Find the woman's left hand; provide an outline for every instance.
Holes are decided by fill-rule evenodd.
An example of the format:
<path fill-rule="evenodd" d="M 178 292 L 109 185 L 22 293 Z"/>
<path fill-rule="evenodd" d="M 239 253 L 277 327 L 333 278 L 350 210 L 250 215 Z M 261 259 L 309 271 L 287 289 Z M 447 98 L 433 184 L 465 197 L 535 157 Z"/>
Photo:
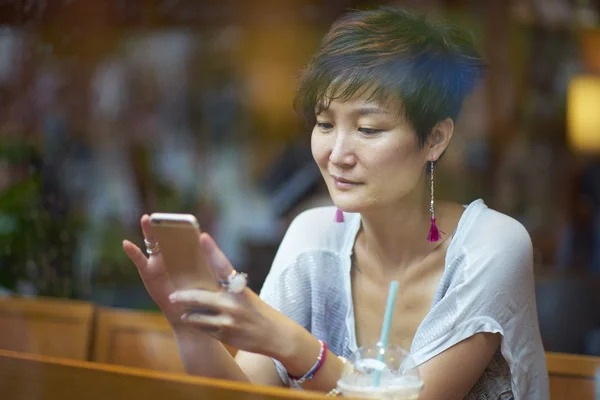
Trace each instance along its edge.
<path fill-rule="evenodd" d="M 285 347 L 292 337 L 296 328 L 301 328 L 292 321 L 265 303 L 249 288 L 245 288 L 241 293 L 231 293 L 224 289 L 217 292 L 197 289 L 179 290 L 169 296 L 171 302 L 181 305 L 187 312 L 182 316 L 183 321 L 222 342 L 236 349 L 262 354 L 272 357 L 279 357 L 279 350 Z M 218 279 L 224 279 L 235 270 L 211 237 L 207 233 L 202 233 L 200 241 L 209 262 Z"/>

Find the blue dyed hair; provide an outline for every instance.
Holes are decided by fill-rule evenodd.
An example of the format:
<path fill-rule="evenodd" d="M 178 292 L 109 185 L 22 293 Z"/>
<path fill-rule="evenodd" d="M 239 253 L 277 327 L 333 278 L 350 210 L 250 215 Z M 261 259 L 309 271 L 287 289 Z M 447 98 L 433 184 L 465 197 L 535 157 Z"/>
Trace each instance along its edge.
<path fill-rule="evenodd" d="M 424 18 L 396 8 L 384 7 L 373 10 L 351 12 L 336 20 L 322 41 L 319 49 L 301 75 L 300 85 L 295 100 L 295 107 L 311 127 L 316 123 L 316 114 L 327 108 L 332 99 L 346 100 L 356 95 L 368 94 L 368 99 L 383 103 L 391 97 L 399 99 L 403 109 L 399 110 L 412 125 L 418 136 L 420 146 L 424 145 L 435 125 L 446 118 L 456 120 L 461 110 L 464 99 L 474 88 L 483 75 L 485 67 L 469 32 L 459 27 L 443 23 L 431 23 Z"/>

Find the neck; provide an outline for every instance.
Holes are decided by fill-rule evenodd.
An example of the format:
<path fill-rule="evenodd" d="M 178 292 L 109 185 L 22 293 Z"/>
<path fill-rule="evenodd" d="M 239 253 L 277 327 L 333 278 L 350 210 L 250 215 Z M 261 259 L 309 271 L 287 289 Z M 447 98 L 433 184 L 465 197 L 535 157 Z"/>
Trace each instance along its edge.
<path fill-rule="evenodd" d="M 395 269 L 407 267 L 417 260 L 421 260 L 435 248 L 437 244 L 426 241 L 431 224 L 429 208 L 429 194 L 425 186 L 418 184 L 419 189 L 402 199 L 402 201 L 376 210 L 370 210 L 361 213 L 362 225 L 357 242 L 361 249 L 383 269 Z"/>

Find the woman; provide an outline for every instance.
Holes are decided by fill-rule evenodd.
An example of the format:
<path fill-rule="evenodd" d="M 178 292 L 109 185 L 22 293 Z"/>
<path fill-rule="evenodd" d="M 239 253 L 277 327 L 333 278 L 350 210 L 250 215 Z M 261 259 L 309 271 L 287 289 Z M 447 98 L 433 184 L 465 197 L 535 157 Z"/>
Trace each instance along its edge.
<path fill-rule="evenodd" d="M 148 259 L 134 244 L 124 241 L 124 249 L 138 268 L 147 289 L 170 322 L 188 373 L 273 385 L 295 386 L 328 392 L 335 387 L 345 358 L 359 346 L 377 343 L 389 281 L 395 279 L 400 283 L 390 341 L 411 350 L 425 384 L 421 399 L 548 399 L 548 383 L 535 306 L 531 240 L 519 222 L 492 210 L 479 200 L 466 206 L 434 199 L 434 165 L 448 147 L 463 100 L 482 75 L 483 65 L 468 34 L 453 26 L 431 24 L 402 10 L 384 9 L 349 13 L 334 23 L 302 77 L 296 103 L 312 125 L 312 152 L 337 208 L 318 208 L 304 212 L 290 225 L 259 297 L 247 289 L 210 236 L 202 233 L 201 242 L 213 267 L 228 289 L 217 293 L 195 290 L 174 292 L 166 273 L 146 215 L 141 222 L 151 255 Z M 240 350 L 233 359 L 221 342 Z"/>

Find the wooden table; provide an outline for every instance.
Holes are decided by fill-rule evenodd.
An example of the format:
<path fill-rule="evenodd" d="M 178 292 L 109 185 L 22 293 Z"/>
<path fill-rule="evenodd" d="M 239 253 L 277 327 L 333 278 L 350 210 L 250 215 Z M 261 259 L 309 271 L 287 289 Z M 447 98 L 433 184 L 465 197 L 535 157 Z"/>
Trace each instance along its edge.
<path fill-rule="evenodd" d="M 144 370 L 140 369 L 82 361 L 64 359 L 0 350 L 0 398 L 15 400 L 65 400 L 69 399 L 104 400 L 132 400 L 136 399 L 153 400 L 178 399 L 263 400 L 294 399 L 298 400 L 311 399 L 328 399 L 323 394 L 220 380 Z"/>

